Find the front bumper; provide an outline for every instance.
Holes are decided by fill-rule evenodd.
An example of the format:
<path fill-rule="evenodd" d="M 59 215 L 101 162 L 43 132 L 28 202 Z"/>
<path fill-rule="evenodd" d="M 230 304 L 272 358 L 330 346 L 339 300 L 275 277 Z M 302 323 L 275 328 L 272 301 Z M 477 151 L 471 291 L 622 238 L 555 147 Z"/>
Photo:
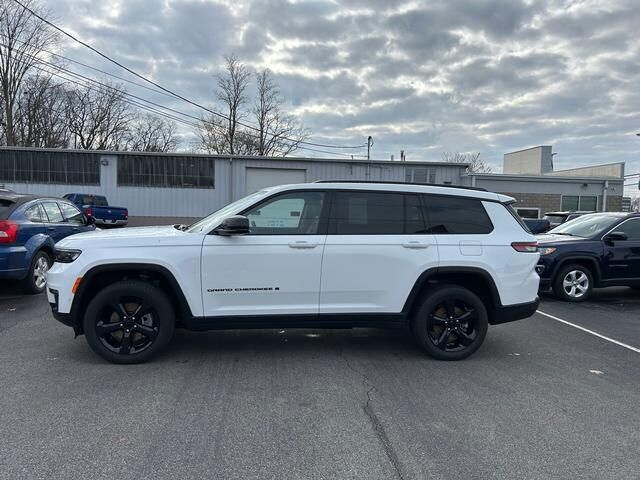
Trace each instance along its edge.
<path fill-rule="evenodd" d="M 495 309 L 490 319 L 489 323 L 492 325 L 502 324 L 530 317 L 535 313 L 539 305 L 539 299 L 537 296 L 536 299 L 532 302 L 504 306 L 500 306 Z"/>

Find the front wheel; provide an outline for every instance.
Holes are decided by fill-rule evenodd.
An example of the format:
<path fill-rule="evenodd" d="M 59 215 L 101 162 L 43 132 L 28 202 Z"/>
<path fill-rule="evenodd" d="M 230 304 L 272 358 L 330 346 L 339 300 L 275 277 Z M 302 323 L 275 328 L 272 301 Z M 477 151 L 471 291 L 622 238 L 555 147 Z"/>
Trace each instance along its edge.
<path fill-rule="evenodd" d="M 83 323 L 84 332 L 88 343 L 92 350 L 110 362 L 122 364 L 132 364 L 146 361 L 166 347 L 173 335 L 175 326 L 175 316 L 173 307 L 162 290 L 148 283 L 133 280 L 117 282 L 105 288 L 92 299 L 85 312 Z"/>
<path fill-rule="evenodd" d="M 554 280 L 553 285 L 553 291 L 555 296 L 560 299 L 571 302 L 578 302 L 586 300 L 592 294 L 593 284 L 593 276 L 590 270 L 584 266 L 575 264 L 564 267 L 559 271 Z"/>
<path fill-rule="evenodd" d="M 428 354 L 437 359 L 444 360 L 460 360 L 466 358 L 475 352 L 483 343 L 488 327 L 488 315 L 485 305 L 479 297 L 468 289 L 451 285 L 443 285 L 428 292 L 422 304 L 414 316 L 412 326 L 414 335 L 419 344 Z"/>

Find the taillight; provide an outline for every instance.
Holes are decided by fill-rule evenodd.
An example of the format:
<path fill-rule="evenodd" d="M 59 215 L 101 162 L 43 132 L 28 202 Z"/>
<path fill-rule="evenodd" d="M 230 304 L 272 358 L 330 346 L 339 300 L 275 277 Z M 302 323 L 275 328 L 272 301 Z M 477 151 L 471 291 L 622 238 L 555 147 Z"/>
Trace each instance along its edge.
<path fill-rule="evenodd" d="M 18 229 L 18 225 L 16 222 L 5 220 L 0 220 L 0 243 L 4 244 L 8 244 L 15 243 L 17 239 Z"/>
<path fill-rule="evenodd" d="M 124 214 L 124 218 L 127 219 L 128 219 L 128 210 L 125 210 Z"/>
<path fill-rule="evenodd" d="M 538 246 L 537 242 L 514 242 L 510 244 L 516 251 L 526 253 L 538 253 Z"/>
<path fill-rule="evenodd" d="M 93 209 L 91 207 L 87 207 L 89 208 L 86 208 L 86 210 L 85 214 L 88 216 L 93 216 Z"/>

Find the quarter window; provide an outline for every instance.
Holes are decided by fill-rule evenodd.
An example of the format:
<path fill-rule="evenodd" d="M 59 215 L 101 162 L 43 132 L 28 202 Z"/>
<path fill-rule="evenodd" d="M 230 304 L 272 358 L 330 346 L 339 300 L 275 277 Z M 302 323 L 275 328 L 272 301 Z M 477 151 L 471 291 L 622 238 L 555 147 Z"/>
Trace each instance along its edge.
<path fill-rule="evenodd" d="M 64 218 L 59 208 L 57 203 L 53 202 L 43 202 L 42 206 L 43 206 L 47 216 L 50 223 L 64 223 Z"/>
<path fill-rule="evenodd" d="M 306 191 L 283 194 L 269 199 L 251 208 L 244 215 L 249 219 L 250 229 L 250 235 L 313 235 L 319 233 L 321 217 L 325 194 L 321 192 Z"/>
<path fill-rule="evenodd" d="M 424 195 L 423 197 L 427 212 L 428 226 L 428 232 L 435 234 L 488 234 L 493 230 L 493 226 L 480 200 L 471 198 L 466 198 L 429 195 Z"/>
<path fill-rule="evenodd" d="M 27 209 L 25 212 L 25 217 L 30 221 L 36 223 L 43 223 L 43 215 L 39 204 L 35 204 Z"/>

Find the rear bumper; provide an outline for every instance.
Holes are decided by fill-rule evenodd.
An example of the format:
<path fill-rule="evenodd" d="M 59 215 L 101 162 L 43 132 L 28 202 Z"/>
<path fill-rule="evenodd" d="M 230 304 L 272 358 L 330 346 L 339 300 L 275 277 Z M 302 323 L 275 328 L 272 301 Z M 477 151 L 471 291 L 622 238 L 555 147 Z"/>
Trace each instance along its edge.
<path fill-rule="evenodd" d="M 95 218 L 95 224 L 98 225 L 102 225 L 109 226 L 107 225 L 123 226 L 127 225 L 128 221 L 129 220 L 117 220 L 103 219 Z"/>
<path fill-rule="evenodd" d="M 530 317 L 535 313 L 539 305 L 539 298 L 537 297 L 533 302 L 504 306 L 496 308 L 491 318 L 489 323 L 493 325 L 506 323 Z"/>

